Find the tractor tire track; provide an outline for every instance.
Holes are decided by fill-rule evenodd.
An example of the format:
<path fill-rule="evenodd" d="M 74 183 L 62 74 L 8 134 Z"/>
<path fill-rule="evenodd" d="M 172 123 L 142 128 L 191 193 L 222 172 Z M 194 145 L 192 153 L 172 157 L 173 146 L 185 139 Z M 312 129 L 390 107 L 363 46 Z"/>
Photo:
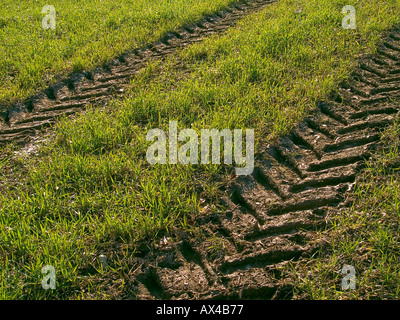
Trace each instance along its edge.
<path fill-rule="evenodd" d="M 347 193 L 351 192 L 358 172 L 379 144 L 382 129 L 393 123 L 400 109 L 399 104 L 395 102 L 400 96 L 400 30 L 394 30 L 383 43 L 376 55 L 363 58 L 359 67 L 345 83 L 325 101 L 318 102 L 315 110 L 286 136 L 280 138 L 278 142 L 257 155 L 256 167 L 252 175 L 239 178 L 230 185 L 223 200 L 227 212 L 197 219 L 196 223 L 205 235 L 202 239 L 189 238 L 176 244 L 161 243 L 156 251 L 157 255 L 145 257 L 153 264 L 144 263 L 139 276 L 134 281 L 139 299 L 291 299 L 291 286 L 285 283 L 279 268 L 284 265 L 301 257 L 310 257 L 321 245 L 312 240 L 314 235 L 329 224 L 329 216 L 348 205 L 345 200 Z M 220 242 L 216 245 L 203 240 L 217 236 Z"/>
<path fill-rule="evenodd" d="M 191 44 L 201 41 L 207 36 L 221 33 L 234 26 L 237 21 L 254 12 L 276 1 L 276 0 L 242 0 L 214 14 L 204 16 L 200 21 L 191 25 L 187 25 L 176 31 L 167 33 L 160 41 L 121 55 L 113 61 L 90 72 L 86 71 L 72 75 L 67 79 L 47 88 L 47 89 L 22 103 L 17 103 L 0 113 L 0 146 L 10 142 L 27 143 L 38 130 L 54 123 L 59 116 L 70 115 L 83 110 L 91 103 L 104 102 L 114 96 L 122 95 L 125 87 L 131 78 L 146 66 L 147 62 L 153 59 L 162 59 L 176 52 L 180 49 Z"/>
<path fill-rule="evenodd" d="M 349 80 L 342 84 L 336 93 L 332 94 L 329 100 L 317 103 L 316 110 L 277 143 L 258 154 L 255 170 L 252 175 L 239 178 L 230 185 L 223 200 L 227 212 L 199 218 L 194 223 L 202 229 L 204 239 L 217 238 L 217 243 L 190 238 L 173 244 L 166 239 L 151 253 L 138 254 L 139 266 L 131 276 L 132 287 L 125 297 L 131 298 L 132 290 L 138 299 L 275 299 L 291 297 L 291 286 L 286 284 L 278 268 L 303 256 L 308 257 L 317 249 L 319 244 L 312 241 L 314 234 L 329 224 L 329 214 L 346 206 L 346 193 L 351 192 L 358 172 L 379 144 L 382 129 L 394 122 L 400 108 L 394 101 L 400 97 L 400 31 L 396 30 L 383 42 L 376 55 L 364 58 Z M 202 21 L 168 34 L 159 42 L 120 56 L 115 61 L 93 71 L 76 74 L 21 104 L 17 104 L 5 111 L 0 118 L 0 145 L 11 141 L 26 142 L 39 130 L 54 123 L 59 116 L 79 112 L 92 102 L 105 101 L 114 95 L 123 94 L 124 87 L 131 77 L 144 68 L 148 59 L 160 59 L 187 45 L 200 41 L 206 36 L 224 31 L 245 15 L 260 9 L 273 1 L 256 0 L 251 2 L 242 2 L 216 14 L 205 17 Z"/>

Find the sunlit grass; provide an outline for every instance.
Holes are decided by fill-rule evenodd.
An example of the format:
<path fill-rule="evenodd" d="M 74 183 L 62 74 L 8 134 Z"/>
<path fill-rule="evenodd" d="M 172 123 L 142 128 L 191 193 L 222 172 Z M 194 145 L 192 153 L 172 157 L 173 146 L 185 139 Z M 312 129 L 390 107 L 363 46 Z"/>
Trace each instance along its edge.
<path fill-rule="evenodd" d="M 166 33 L 186 23 L 199 19 L 204 14 L 214 12 L 236 1 L 233 0 L 218 0 L 214 1 L 204 0 L 121 0 L 117 1 L 105 0 L 77 0 L 71 1 L 55 0 L 50 3 L 56 10 L 56 29 L 43 30 L 42 25 L 42 20 L 46 15 L 41 13 L 43 6 L 50 4 L 45 0 L 26 0 L 22 1 L 2 0 L 0 11 L 0 105 L 26 98 L 37 90 L 43 88 L 55 80 L 71 72 L 76 72 L 90 69 L 107 61 L 127 50 L 140 47 L 159 38 Z"/>
<path fill-rule="evenodd" d="M 105 106 L 96 106 L 73 120 L 63 119 L 55 128 L 54 134 L 40 149 L 38 154 L 27 158 L 16 156 L 12 145 L 3 150 L 0 162 L 2 177 L 0 200 L 0 242 L 2 279 L 0 293 L 1 298 L 112 298 L 121 296 L 130 280 L 129 272 L 135 265 L 134 254 L 141 250 L 139 243 L 151 243 L 166 235 L 176 240 L 183 233 L 197 232 L 193 224 L 194 216 L 219 209 L 219 186 L 231 178 L 232 166 L 157 165 L 152 167 L 146 160 L 146 151 L 150 143 L 144 138 L 150 128 L 160 128 L 167 131 L 169 120 L 177 121 L 180 128 L 255 129 L 257 144 L 269 143 L 275 137 L 286 132 L 313 107 L 316 100 L 324 97 L 347 77 L 356 64 L 358 55 L 371 52 L 382 31 L 399 21 L 400 5 L 394 1 L 349 1 L 358 7 L 358 30 L 341 29 L 342 1 L 283 0 L 245 19 L 223 36 L 210 38 L 199 44 L 187 48 L 162 63 L 152 63 L 133 79 L 124 99 L 112 101 Z M 41 287 L 41 267 L 47 263 L 57 269 L 57 290 L 44 291 Z M 99 255 L 107 256 L 109 268 L 102 270 Z M 219 243 L 210 245 L 218 248 Z"/>
<path fill-rule="evenodd" d="M 316 254 L 312 260 L 298 262 L 286 270 L 291 276 L 296 287 L 295 292 L 296 298 L 311 299 L 400 299 L 400 270 L 399 266 L 400 252 L 399 248 L 400 242 L 399 236 L 400 226 L 400 138 L 400 126 L 398 122 L 394 127 L 387 130 L 384 134 L 384 146 L 374 158 L 368 162 L 356 184 L 355 193 L 355 201 L 352 207 L 333 217 L 332 226 L 320 236 L 328 242 L 321 251 Z M 344 276 L 341 271 L 344 265 L 351 265 L 355 268 L 356 285 L 355 289 L 342 290 L 341 283 Z"/>

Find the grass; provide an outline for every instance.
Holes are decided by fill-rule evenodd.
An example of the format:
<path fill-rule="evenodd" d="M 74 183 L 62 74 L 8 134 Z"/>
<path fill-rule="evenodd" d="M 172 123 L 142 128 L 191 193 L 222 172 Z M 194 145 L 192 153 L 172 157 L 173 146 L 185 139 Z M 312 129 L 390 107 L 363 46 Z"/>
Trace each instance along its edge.
<path fill-rule="evenodd" d="M 41 13 L 43 6 L 50 4 L 44 0 L 29 0 L 23 1 L 3 0 L 0 9 L 0 96 L 0 105 L 25 99 L 31 94 L 70 73 L 90 69 L 103 63 L 130 49 L 137 48 L 156 40 L 165 34 L 188 22 L 200 19 L 201 15 L 215 12 L 236 1 L 232 0 L 219 0 L 215 1 L 203 0 L 102 0 L 81 0 L 71 1 L 55 0 L 50 3 L 56 10 L 56 29 L 43 30 L 41 21 L 46 15 Z"/>
<path fill-rule="evenodd" d="M 285 271 L 292 275 L 292 280 L 296 285 L 296 298 L 309 299 L 400 299 L 400 280 L 399 253 L 400 209 L 400 122 L 384 133 L 383 140 L 384 144 L 381 150 L 368 163 L 356 183 L 353 206 L 333 218 L 332 227 L 323 232 L 318 239 L 328 243 L 311 260 L 297 262 Z M 355 289 L 342 290 L 341 282 L 344 275 L 340 272 L 345 265 L 351 265 L 355 268 L 356 284 Z"/>
<path fill-rule="evenodd" d="M 182 232 L 197 234 L 192 218 L 219 209 L 219 187 L 231 178 L 232 166 L 148 165 L 145 155 L 150 143 L 144 139 L 150 128 L 168 129 L 169 120 L 178 121 L 179 127 L 199 130 L 205 128 L 229 129 L 254 128 L 258 145 L 263 144 L 286 132 L 312 108 L 316 100 L 324 97 L 337 87 L 338 83 L 347 77 L 361 54 L 373 52 L 382 32 L 399 20 L 400 6 L 397 1 L 335 1 L 283 0 L 245 19 L 223 36 L 211 38 L 185 49 L 162 63 L 153 62 L 134 79 L 124 99 L 112 101 L 105 106 L 94 106 L 81 116 L 60 121 L 35 154 L 24 156 L 17 147 L 10 145 L 1 151 L 0 218 L 1 285 L 0 297 L 4 299 L 58 299 L 79 298 L 92 299 L 121 297 L 129 291 L 129 273 L 136 267 L 134 255 L 142 250 L 141 243 L 157 242 L 163 235 L 178 240 Z M 341 9 L 346 3 L 358 7 L 358 30 L 341 29 Z M 41 267 L 47 264 L 54 266 L 57 273 L 57 289 L 44 291 L 41 287 Z M 210 247 L 217 254 L 223 244 L 211 239 Z M 106 255 L 109 267 L 104 271 L 99 260 L 100 255 Z"/>

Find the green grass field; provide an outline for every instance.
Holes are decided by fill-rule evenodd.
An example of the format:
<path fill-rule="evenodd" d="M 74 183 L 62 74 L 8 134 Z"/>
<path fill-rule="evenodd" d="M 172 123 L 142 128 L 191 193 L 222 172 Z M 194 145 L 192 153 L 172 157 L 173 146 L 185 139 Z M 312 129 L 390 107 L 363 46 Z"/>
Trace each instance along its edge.
<path fill-rule="evenodd" d="M 179 127 L 199 130 L 205 128 L 255 128 L 257 144 L 266 144 L 287 131 L 315 106 L 315 101 L 328 95 L 355 67 L 359 55 L 373 52 L 382 32 L 400 20 L 400 4 L 394 0 L 383 1 L 295 0 L 282 0 L 262 11 L 247 17 L 223 36 L 207 38 L 204 42 L 189 47 L 161 63 L 152 63 L 132 81 L 125 97 L 100 106 L 95 105 L 84 114 L 61 121 L 35 154 L 27 157 L 15 146 L 10 145 L 2 150 L 0 158 L 0 252 L 0 298 L 5 299 L 81 299 L 118 298 L 128 281 L 132 255 L 142 241 L 150 243 L 165 235 L 178 239 L 177 229 L 195 233 L 191 220 L 206 210 L 218 210 L 219 187 L 231 178 L 232 166 L 157 165 L 153 167 L 146 162 L 146 151 L 150 143 L 145 138 L 149 128 L 166 129 L 170 120 L 178 120 Z M 0 47 L 8 52 L 1 68 L 1 99 L 7 101 L 22 98 L 52 79 L 70 71 L 91 67 L 123 51 L 157 38 L 167 31 L 226 4 L 231 1 L 180 1 L 171 6 L 171 1 L 117 1 L 103 1 L 98 11 L 93 9 L 94 1 L 59 5 L 59 27 L 54 34 L 45 34 L 32 25 L 39 22 L 42 2 L 24 3 L 16 17 L 16 5 L 9 4 L 11 9 L 1 12 L 8 27 L 0 29 L 5 34 L 12 48 Z M 341 8 L 346 4 L 354 4 L 358 9 L 358 30 L 343 30 Z M 41 267 L 48 264 L 57 269 L 57 291 L 41 290 Z M 103 271 L 97 259 L 103 254 L 108 256 L 113 267 Z M 30 38 L 37 46 L 21 52 L 14 47 L 28 42 Z M 22 22 L 24 9 L 31 15 L 30 22 Z M 322 298 L 321 292 L 311 296 Z M 185 69 L 178 67 L 183 61 Z M 14 39 L 12 28 L 17 31 Z"/>
<path fill-rule="evenodd" d="M 24 99 L 37 90 L 72 72 L 87 70 L 110 60 L 116 56 L 130 49 L 137 48 L 156 40 L 165 34 L 188 22 L 197 20 L 204 14 L 214 12 L 230 4 L 234 0 L 219 0 L 215 1 L 199 0 L 144 0 L 98 1 L 94 0 L 84 1 L 80 0 L 70 1 L 54 0 L 50 4 L 56 8 L 56 30 L 43 30 L 42 25 L 42 20 L 46 15 L 41 13 L 43 7 L 49 3 L 43 0 L 29 0 L 20 2 L 11 0 L 3 0 L 0 9 L 0 87 L 0 104 L 7 104 L 18 99 Z"/>

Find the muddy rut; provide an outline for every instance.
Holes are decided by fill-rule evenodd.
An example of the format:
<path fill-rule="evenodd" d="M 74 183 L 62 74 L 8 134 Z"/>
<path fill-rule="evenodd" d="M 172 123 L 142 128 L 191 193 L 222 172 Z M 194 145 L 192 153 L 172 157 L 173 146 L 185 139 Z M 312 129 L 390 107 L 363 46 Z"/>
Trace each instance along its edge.
<path fill-rule="evenodd" d="M 399 104 L 395 102 L 400 96 L 400 29 L 392 31 L 382 43 L 376 55 L 363 58 L 349 80 L 344 83 L 324 101 L 318 102 L 314 111 L 288 134 L 259 154 L 253 174 L 236 180 L 229 188 L 223 201 L 227 209 L 225 213 L 196 219 L 196 224 L 201 228 L 204 239 L 217 239 L 212 241 L 187 238 L 175 244 L 161 243 L 157 250 L 146 257 L 151 263 L 143 264 L 134 282 L 138 297 L 144 299 L 291 299 L 292 287 L 281 274 L 280 267 L 301 257 L 309 258 L 321 244 L 314 240 L 316 232 L 325 228 L 331 216 L 346 206 L 346 194 L 351 192 L 358 172 L 379 144 L 382 130 L 393 122 L 400 109 Z"/>
<path fill-rule="evenodd" d="M 77 73 L 28 99 L 23 103 L 19 103 L 7 108 L 0 108 L 0 146 L 12 141 L 26 143 L 41 129 L 54 123 L 59 116 L 70 115 L 83 110 L 92 103 L 104 103 L 112 97 L 124 94 L 124 90 L 130 79 L 147 65 L 148 61 L 156 59 L 162 59 L 184 47 L 203 40 L 207 36 L 222 33 L 234 25 L 239 20 L 250 14 L 255 12 L 276 1 L 277 0 L 253 0 L 249 1 L 239 1 L 233 5 L 212 15 L 206 15 L 199 21 L 191 25 L 187 25 L 176 31 L 168 33 L 160 41 L 148 45 L 144 48 L 134 50 L 123 54 L 114 60 L 94 70 Z"/>
<path fill-rule="evenodd" d="M 144 250 L 136 256 L 137 265 L 129 276 L 130 282 L 123 294 L 123 298 L 156 299 L 268 299 L 291 298 L 291 286 L 286 284 L 279 270 L 280 266 L 302 257 L 308 257 L 318 248 L 318 243 L 311 241 L 316 232 L 324 228 L 329 221 L 329 214 L 346 206 L 346 193 L 351 192 L 357 173 L 379 144 L 382 130 L 393 122 L 399 110 L 396 100 L 400 95 L 400 30 L 393 30 L 383 42 L 376 55 L 363 58 L 349 80 L 345 83 L 325 101 L 319 102 L 313 112 L 277 143 L 258 153 L 253 175 L 239 178 L 229 187 L 223 200 L 227 212 L 198 218 L 194 223 L 200 228 L 204 238 L 182 237 L 182 241 L 172 243 L 166 238 L 152 251 Z M 201 40 L 206 35 L 224 31 L 245 15 L 261 8 L 273 1 L 253 1 L 236 5 L 215 15 L 205 17 L 203 21 L 170 34 L 160 41 L 145 48 L 123 55 L 108 65 L 91 72 L 76 74 L 21 104 L 17 104 L 3 112 L 0 127 L 0 144 L 16 141 L 21 142 L 28 141 L 36 131 L 54 122 L 59 115 L 72 114 L 85 108 L 89 103 L 121 93 L 128 80 L 143 67 L 149 59 L 160 58 L 174 52 L 179 48 Z"/>

